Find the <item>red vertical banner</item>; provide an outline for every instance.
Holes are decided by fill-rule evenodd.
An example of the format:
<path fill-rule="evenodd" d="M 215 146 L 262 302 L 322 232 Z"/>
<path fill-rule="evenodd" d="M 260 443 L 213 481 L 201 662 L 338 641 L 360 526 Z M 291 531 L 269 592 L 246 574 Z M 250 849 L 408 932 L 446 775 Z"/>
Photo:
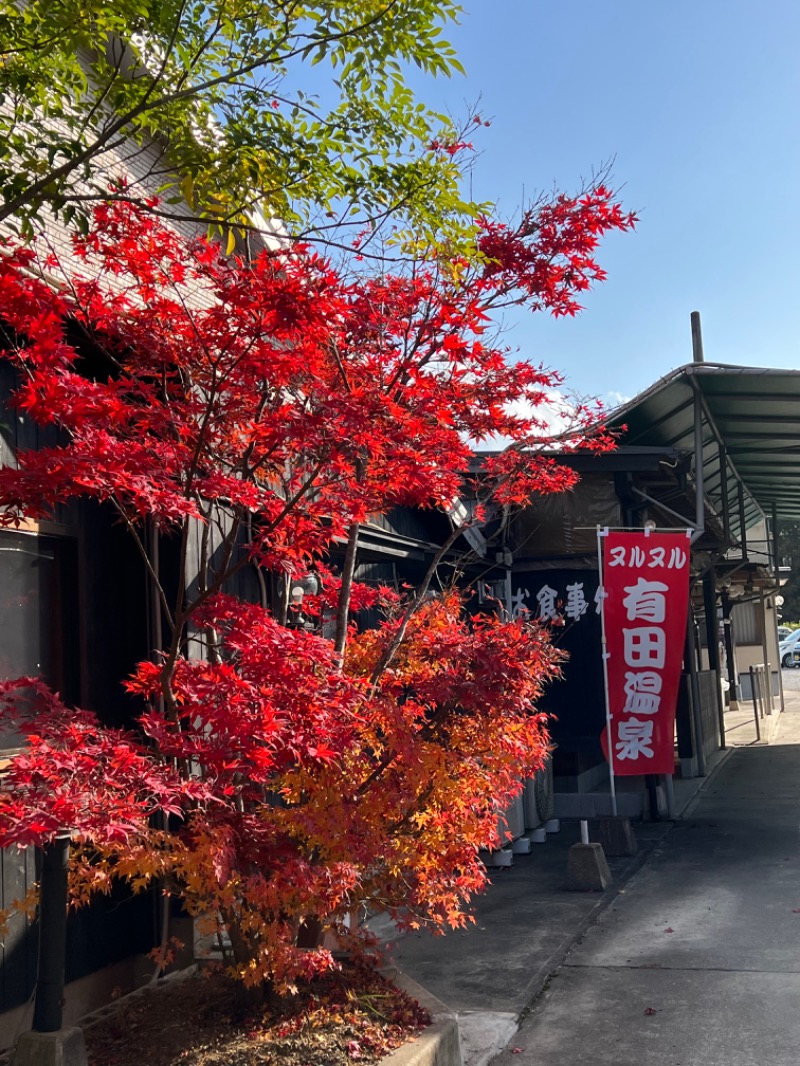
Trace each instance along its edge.
<path fill-rule="evenodd" d="M 686 631 L 689 590 L 690 540 L 686 532 L 607 532 L 601 535 L 602 550 L 603 620 L 605 644 L 608 710 L 611 728 L 604 731 L 601 741 L 605 758 L 611 762 L 616 776 L 652 773 L 672 774 L 674 770 L 674 721 Z M 609 741 L 613 747 L 609 760 Z"/>

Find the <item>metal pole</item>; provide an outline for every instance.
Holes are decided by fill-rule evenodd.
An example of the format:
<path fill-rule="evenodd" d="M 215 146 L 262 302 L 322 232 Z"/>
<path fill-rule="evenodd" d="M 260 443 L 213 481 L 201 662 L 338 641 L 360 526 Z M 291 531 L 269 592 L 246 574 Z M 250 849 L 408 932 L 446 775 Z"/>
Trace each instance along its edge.
<path fill-rule="evenodd" d="M 704 488 L 704 451 L 702 402 L 699 385 L 694 381 L 692 381 L 694 392 L 694 455 L 695 477 L 695 530 L 692 536 L 692 543 L 698 540 L 703 534 L 705 527 Z"/>
<path fill-rule="evenodd" d="M 767 620 L 766 595 L 762 592 L 759 599 L 761 613 L 762 631 L 762 642 L 763 662 L 765 673 L 765 680 L 764 703 L 766 713 L 771 715 L 773 711 L 771 669 L 766 622 Z"/>
<path fill-rule="evenodd" d="M 750 666 L 749 670 L 751 683 L 751 688 L 754 711 L 754 717 L 756 732 L 756 737 L 759 742 L 761 739 L 761 734 L 758 703 L 756 692 L 756 681 L 755 672 L 753 666 Z"/>
<path fill-rule="evenodd" d="M 647 789 L 651 821 L 656 822 L 660 821 L 660 816 L 658 798 L 658 775 L 652 774 L 646 774 L 645 779 L 646 791 Z"/>
<path fill-rule="evenodd" d="M 704 467 L 703 416 L 701 390 L 697 381 L 692 378 L 691 382 L 694 393 L 694 444 L 695 466 L 695 530 L 692 536 L 692 544 L 701 537 L 705 527 L 704 492 Z M 704 360 L 700 312 L 694 311 L 690 315 L 692 340 L 693 360 L 694 364 L 702 364 Z"/>
<path fill-rule="evenodd" d="M 721 694 L 720 662 L 717 627 L 716 608 L 716 591 L 714 570 L 710 570 L 703 576 L 703 593 L 709 665 L 709 669 L 715 674 L 716 682 L 715 686 L 718 723 L 720 739 L 720 747 L 723 751 L 726 747 L 724 712 Z"/>
<path fill-rule="evenodd" d="M 723 525 L 723 537 L 725 542 L 726 548 L 730 546 L 731 542 L 731 533 L 730 514 L 728 490 L 727 465 L 727 450 L 723 444 L 718 447 L 718 454 L 720 474 L 720 489 L 722 500 L 723 509 L 722 513 Z"/>
<path fill-rule="evenodd" d="M 773 501 L 772 508 L 772 521 L 774 564 L 774 573 L 776 596 L 780 595 L 780 568 L 779 545 L 779 536 L 777 512 L 777 505 Z M 777 677 L 778 681 L 778 695 L 781 711 L 785 711 L 785 702 L 782 675 L 782 665 L 780 661 L 780 652 L 778 649 Z M 773 597 L 776 627 L 779 620 L 778 613 L 778 605 L 775 597 Z M 770 696 L 772 702 L 772 687 L 770 678 Z"/>
<path fill-rule="evenodd" d="M 730 690 L 730 705 L 732 710 L 738 709 L 739 693 L 739 686 L 735 658 L 735 645 L 732 622 L 730 597 L 727 591 L 723 591 L 721 597 L 723 616 L 723 629 Z"/>
<path fill-rule="evenodd" d="M 748 561 L 747 535 L 746 531 L 745 520 L 744 490 L 742 482 L 738 481 L 738 504 L 740 523 L 740 534 L 742 558 L 744 562 Z"/>
<path fill-rule="evenodd" d="M 703 363 L 704 361 L 701 321 L 700 313 L 697 311 L 693 311 L 690 316 L 692 337 L 693 363 Z"/>
<path fill-rule="evenodd" d="M 612 728 L 609 691 L 607 661 L 608 657 L 607 646 L 604 603 L 601 598 L 601 648 L 603 668 L 604 689 L 606 709 L 606 729 L 608 752 L 609 778 L 612 815 L 617 816 L 617 804 L 615 783 Z M 600 589 L 604 591 L 603 554 L 602 549 L 602 537 L 607 533 L 598 526 L 597 531 L 599 581 Z"/>
<path fill-rule="evenodd" d="M 692 709 L 695 737 L 695 754 L 697 761 L 698 776 L 706 776 L 706 767 L 704 749 L 704 740 L 699 683 L 697 672 L 696 644 L 693 632 L 693 615 L 690 604 L 687 620 L 687 647 L 690 675 L 690 682 Z"/>
<path fill-rule="evenodd" d="M 767 713 L 766 664 L 759 664 L 756 668 L 758 683 L 760 717 L 763 721 Z"/>
<path fill-rule="evenodd" d="M 62 1008 L 66 954 L 66 924 L 67 920 L 69 835 L 58 837 L 43 849 L 43 861 L 40 890 L 38 971 L 33 1022 L 33 1031 L 44 1033 L 57 1032 L 62 1028 Z"/>
<path fill-rule="evenodd" d="M 773 575 L 777 583 L 779 579 L 779 537 L 778 532 L 777 505 L 773 502 L 771 510 L 772 535 L 773 547 L 773 554 L 774 566 Z"/>
<path fill-rule="evenodd" d="M 695 712 L 695 701 L 691 682 L 692 672 L 692 659 L 693 651 L 691 639 L 691 605 L 690 603 L 684 639 L 684 649 L 683 672 L 687 680 L 687 704 L 688 710 L 687 721 L 689 736 L 689 756 L 696 761 L 698 744 L 697 729 L 697 722 Z"/>
<path fill-rule="evenodd" d="M 664 780 L 667 809 L 667 816 L 669 820 L 675 820 L 676 816 L 675 809 L 674 784 L 672 775 L 668 774 L 664 776 Z"/>

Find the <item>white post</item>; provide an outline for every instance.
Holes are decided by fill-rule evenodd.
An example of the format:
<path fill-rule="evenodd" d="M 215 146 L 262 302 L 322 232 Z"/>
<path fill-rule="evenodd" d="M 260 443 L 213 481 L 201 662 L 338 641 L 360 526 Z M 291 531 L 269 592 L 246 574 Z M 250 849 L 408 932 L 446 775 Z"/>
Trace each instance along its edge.
<path fill-rule="evenodd" d="M 598 563 L 600 590 L 601 643 L 606 713 L 606 723 L 611 807 L 613 816 L 617 816 L 617 805 L 614 766 L 612 726 L 609 691 L 607 663 L 608 657 L 605 618 L 605 597 L 603 563 L 602 540 L 608 533 L 608 528 L 602 529 L 597 526 Z"/>

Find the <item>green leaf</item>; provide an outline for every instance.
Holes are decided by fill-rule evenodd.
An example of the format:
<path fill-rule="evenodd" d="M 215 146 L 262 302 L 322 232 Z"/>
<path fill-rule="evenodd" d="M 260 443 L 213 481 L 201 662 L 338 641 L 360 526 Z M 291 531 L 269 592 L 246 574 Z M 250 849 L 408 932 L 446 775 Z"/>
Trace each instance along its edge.
<path fill-rule="evenodd" d="M 451 0 L 405 0 L 399 5 L 382 0 L 315 0 L 289 5 L 250 0 L 187 0 L 27 0 L 19 7 L 7 0 L 0 7 L 0 52 L 15 57 L 0 65 L 0 99 L 13 99 L 16 107 L 0 110 L 0 141 L 11 170 L 3 184 L 6 225 L 15 213 L 36 220 L 51 203 L 76 203 L 87 187 L 100 192 L 110 181 L 102 134 L 112 124 L 114 151 L 131 162 L 131 195 L 146 197 L 178 186 L 187 205 L 202 219 L 218 218 L 217 205 L 242 214 L 261 196 L 266 210 L 279 212 L 304 232 L 313 231 L 313 220 L 346 197 L 359 207 L 363 220 L 389 204 L 403 227 L 425 226 L 432 215 L 457 238 L 467 221 L 456 167 L 422 167 L 437 120 L 402 78 L 411 63 L 432 74 L 463 71 L 443 33 L 460 11 Z M 132 42 L 146 32 L 147 48 L 96 49 L 97 41 Z M 410 163 L 401 189 L 388 159 Z M 319 99 L 335 96 L 328 115 L 320 111 Z M 93 98 L 89 85 L 102 86 L 102 103 Z M 295 102 L 273 108 L 276 97 Z"/>

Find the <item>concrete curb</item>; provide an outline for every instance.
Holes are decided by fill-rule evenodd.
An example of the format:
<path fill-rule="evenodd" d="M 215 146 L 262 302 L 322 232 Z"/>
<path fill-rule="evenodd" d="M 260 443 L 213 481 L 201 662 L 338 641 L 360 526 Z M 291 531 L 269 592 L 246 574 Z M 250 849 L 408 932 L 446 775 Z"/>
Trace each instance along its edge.
<path fill-rule="evenodd" d="M 414 981 L 398 970 L 383 972 L 387 978 L 415 999 L 428 1010 L 433 1020 L 432 1024 L 417 1037 L 381 1060 L 381 1066 L 463 1066 L 458 1022 L 456 1014 Z"/>

